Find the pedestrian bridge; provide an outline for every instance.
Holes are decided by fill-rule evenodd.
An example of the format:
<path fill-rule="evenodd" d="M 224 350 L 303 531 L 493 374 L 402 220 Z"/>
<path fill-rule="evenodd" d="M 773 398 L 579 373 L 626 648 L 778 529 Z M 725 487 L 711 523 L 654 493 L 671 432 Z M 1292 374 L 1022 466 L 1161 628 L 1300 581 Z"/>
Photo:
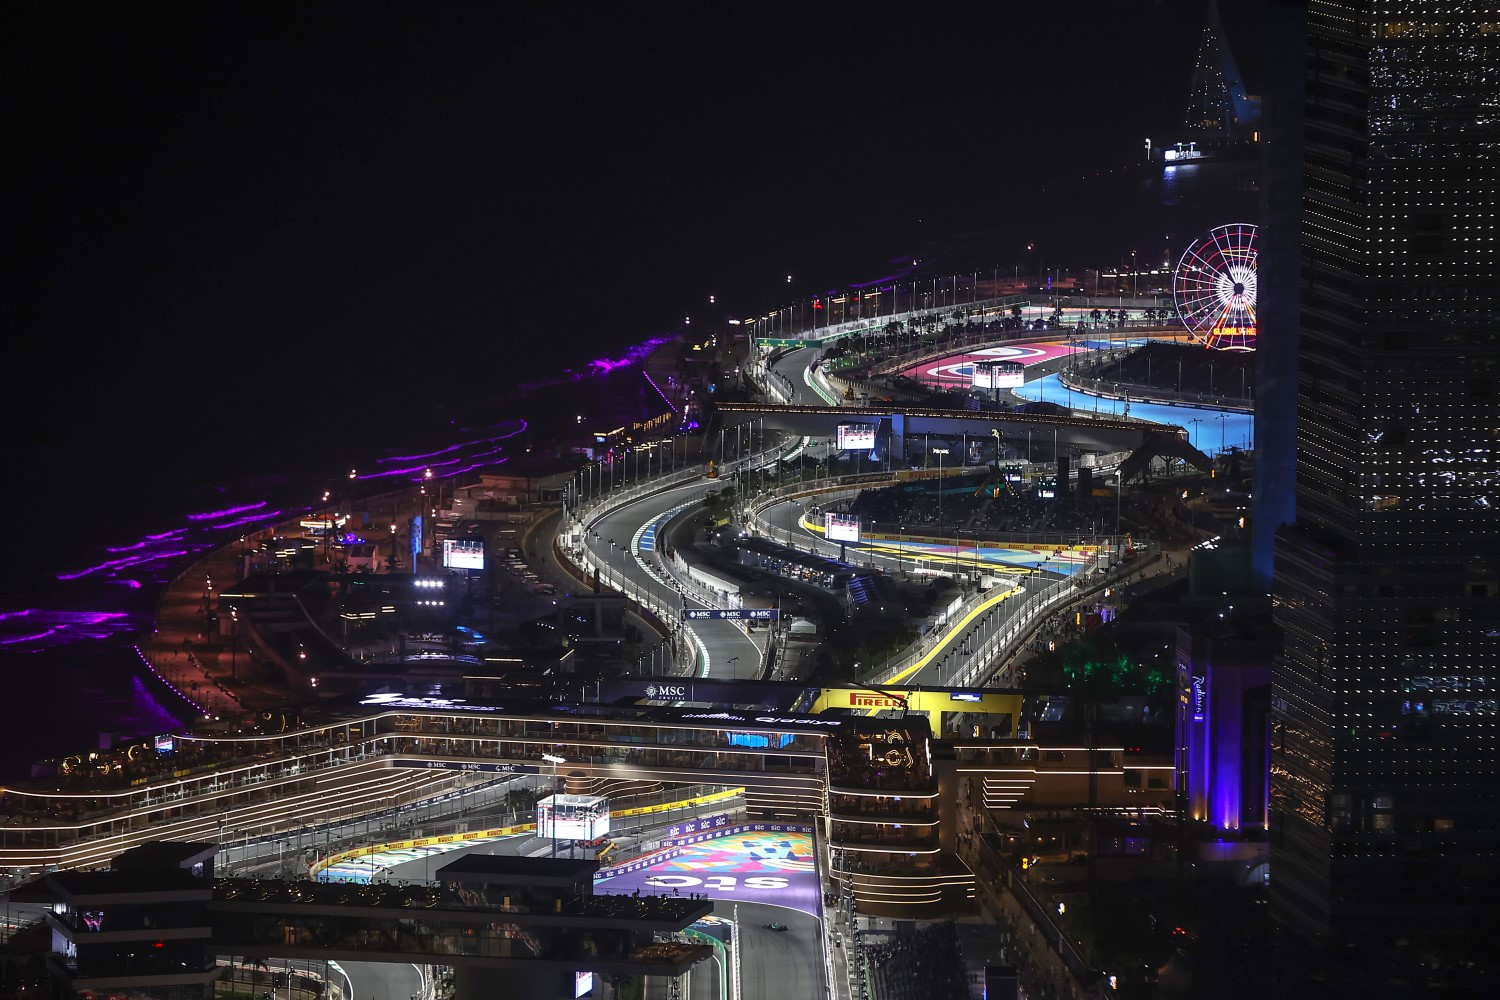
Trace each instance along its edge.
<path fill-rule="evenodd" d="M 839 425 L 870 424 L 889 438 L 881 447 L 894 455 L 905 455 L 904 445 L 910 440 L 937 440 L 957 446 L 964 440 L 990 440 L 996 431 L 1011 446 L 1030 441 L 1038 447 L 1060 449 L 1065 447 L 1093 453 L 1135 452 L 1154 435 L 1173 434 L 1187 439 L 1186 429 L 1149 421 L 1107 416 L 1095 417 L 1003 411 L 974 412 L 885 405 L 860 407 L 734 402 L 717 403 L 717 410 L 726 427 L 753 424 L 790 434 L 836 441 Z"/>

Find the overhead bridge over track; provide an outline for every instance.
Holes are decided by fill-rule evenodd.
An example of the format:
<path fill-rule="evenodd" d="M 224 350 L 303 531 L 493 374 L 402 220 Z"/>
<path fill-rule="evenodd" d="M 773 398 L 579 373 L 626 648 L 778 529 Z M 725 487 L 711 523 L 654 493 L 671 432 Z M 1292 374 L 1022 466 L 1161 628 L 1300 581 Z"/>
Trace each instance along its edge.
<path fill-rule="evenodd" d="M 998 430 L 1004 441 L 1013 446 L 1030 439 L 1036 448 L 1052 447 L 1055 433 L 1056 447 L 1096 453 L 1135 452 L 1156 436 L 1174 435 L 1187 440 L 1185 428 L 1130 418 L 1058 415 L 1003 411 L 972 412 L 901 406 L 846 407 L 725 402 L 717 404 L 718 414 L 726 426 L 753 424 L 799 436 L 834 440 L 839 424 L 868 423 L 890 428 L 891 441 L 887 442 L 891 454 L 901 455 L 906 441 L 925 438 L 955 440 L 992 438 L 992 431 Z"/>

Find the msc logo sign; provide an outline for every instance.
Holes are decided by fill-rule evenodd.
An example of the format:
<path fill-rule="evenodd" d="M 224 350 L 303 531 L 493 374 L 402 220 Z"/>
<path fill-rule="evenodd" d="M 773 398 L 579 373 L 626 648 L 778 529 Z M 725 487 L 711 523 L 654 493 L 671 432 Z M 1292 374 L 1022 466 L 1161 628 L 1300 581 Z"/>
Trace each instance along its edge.
<path fill-rule="evenodd" d="M 680 700 L 687 698 L 687 687 L 683 685 L 652 684 L 645 687 L 645 694 L 648 699 L 657 700 L 675 699 Z"/>

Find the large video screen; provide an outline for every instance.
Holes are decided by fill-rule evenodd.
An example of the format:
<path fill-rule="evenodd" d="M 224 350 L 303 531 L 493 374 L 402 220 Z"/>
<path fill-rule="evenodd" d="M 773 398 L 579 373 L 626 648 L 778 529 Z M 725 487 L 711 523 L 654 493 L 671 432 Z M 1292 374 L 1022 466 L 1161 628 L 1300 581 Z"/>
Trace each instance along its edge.
<path fill-rule="evenodd" d="M 864 424 L 837 424 L 837 435 L 836 442 L 838 450 L 870 450 L 875 447 L 877 426 L 873 424 Z"/>
<path fill-rule="evenodd" d="M 444 539 L 442 546 L 442 564 L 445 568 L 484 570 L 485 544 L 482 539 Z"/>
<path fill-rule="evenodd" d="M 1021 363 L 1008 361 L 980 362 L 973 364 L 972 387 L 985 389 L 1016 388 L 1024 385 L 1025 366 Z"/>
<path fill-rule="evenodd" d="M 860 542 L 860 520 L 855 516 L 844 514 L 829 512 L 824 514 L 825 526 L 825 535 L 828 540 L 833 541 L 856 543 Z"/>

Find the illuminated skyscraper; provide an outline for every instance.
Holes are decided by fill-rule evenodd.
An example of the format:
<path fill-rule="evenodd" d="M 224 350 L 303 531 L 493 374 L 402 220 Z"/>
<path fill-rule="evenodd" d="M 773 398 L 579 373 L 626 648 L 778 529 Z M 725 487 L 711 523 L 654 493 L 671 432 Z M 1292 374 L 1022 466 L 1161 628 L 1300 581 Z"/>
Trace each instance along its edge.
<path fill-rule="evenodd" d="M 1500 226 L 1500 16 L 1491 4 L 1444 0 L 1310 0 L 1308 7 L 1295 523 L 1276 536 L 1274 595 L 1286 646 L 1273 674 L 1271 772 L 1272 910 L 1279 927 L 1310 939 L 1370 943 L 1401 936 L 1417 948 L 1483 928 L 1500 890 L 1500 711 Z"/>

